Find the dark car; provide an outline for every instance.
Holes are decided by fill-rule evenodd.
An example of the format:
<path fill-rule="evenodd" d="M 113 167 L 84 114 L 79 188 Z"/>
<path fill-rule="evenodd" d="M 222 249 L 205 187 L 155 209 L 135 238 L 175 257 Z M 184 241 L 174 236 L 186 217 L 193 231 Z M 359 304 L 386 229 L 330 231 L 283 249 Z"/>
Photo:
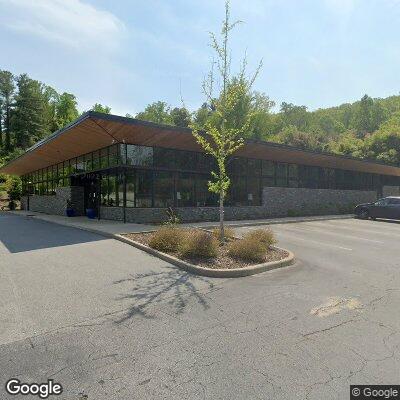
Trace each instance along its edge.
<path fill-rule="evenodd" d="M 400 197 L 391 196 L 380 199 L 373 203 L 369 203 L 357 205 L 355 209 L 355 213 L 356 217 L 364 219 L 372 218 L 373 219 L 377 218 L 390 219 L 400 219 Z"/>

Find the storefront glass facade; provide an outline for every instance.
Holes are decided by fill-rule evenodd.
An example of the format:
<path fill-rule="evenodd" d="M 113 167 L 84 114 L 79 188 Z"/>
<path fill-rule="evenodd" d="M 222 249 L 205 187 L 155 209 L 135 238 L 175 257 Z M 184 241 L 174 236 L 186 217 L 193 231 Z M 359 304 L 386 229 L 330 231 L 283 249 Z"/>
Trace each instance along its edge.
<path fill-rule="evenodd" d="M 54 195 L 57 187 L 63 187 L 76 184 L 77 178 L 87 176 L 96 177 L 102 206 L 121 207 L 179 207 L 216 206 L 218 197 L 208 191 L 208 182 L 211 178 L 210 172 L 216 168 L 214 161 L 211 157 L 203 153 L 170 149 L 158 147 L 150 147 L 127 144 L 116 144 L 22 176 L 24 191 L 39 195 Z M 400 178 L 338 169 L 334 169 L 238 157 L 233 157 L 228 164 L 228 172 L 231 179 L 231 186 L 225 205 L 240 206 L 262 205 L 262 188 L 267 186 L 354 190 L 379 190 L 384 185 L 400 185 Z"/>

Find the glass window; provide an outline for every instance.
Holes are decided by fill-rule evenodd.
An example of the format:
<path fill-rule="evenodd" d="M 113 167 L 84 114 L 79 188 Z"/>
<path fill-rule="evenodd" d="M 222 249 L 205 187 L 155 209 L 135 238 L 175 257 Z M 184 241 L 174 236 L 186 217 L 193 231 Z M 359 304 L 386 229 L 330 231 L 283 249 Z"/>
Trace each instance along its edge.
<path fill-rule="evenodd" d="M 109 175 L 109 180 L 108 187 L 109 193 L 108 206 L 118 206 L 119 204 L 119 195 L 117 181 L 118 181 L 117 177 L 119 176 L 114 173 Z"/>
<path fill-rule="evenodd" d="M 100 168 L 105 169 L 106 167 L 107 169 L 109 164 L 108 159 L 108 148 L 104 148 L 100 150 Z"/>
<path fill-rule="evenodd" d="M 388 204 L 391 205 L 400 205 L 400 199 L 396 198 L 390 198 Z"/>
<path fill-rule="evenodd" d="M 277 163 L 276 166 L 276 186 L 280 187 L 284 187 L 288 186 L 287 164 L 283 163 Z"/>
<path fill-rule="evenodd" d="M 212 193 L 208 190 L 208 183 L 210 179 L 210 175 L 197 175 L 196 180 L 196 206 L 213 206 L 217 205 L 217 198 L 216 194 Z"/>
<path fill-rule="evenodd" d="M 77 159 L 75 158 L 74 158 L 70 160 L 70 166 L 71 172 L 72 174 L 76 173 L 76 163 Z"/>
<path fill-rule="evenodd" d="M 211 155 L 203 153 L 198 153 L 197 162 L 197 170 L 205 172 L 210 173 L 211 171 L 216 169 L 216 162 L 214 158 Z"/>
<path fill-rule="evenodd" d="M 108 198 L 109 193 L 108 184 L 108 175 L 103 175 L 101 178 L 101 205 L 104 206 L 108 206 L 109 204 L 109 196 Z"/>
<path fill-rule="evenodd" d="M 146 170 L 135 170 L 135 178 L 136 200 L 136 207 L 152 207 L 152 181 L 153 183 L 152 175 L 152 171 Z"/>
<path fill-rule="evenodd" d="M 196 170 L 197 168 L 197 153 L 189 151 L 176 151 L 175 157 L 176 167 L 177 169 L 182 170 Z"/>
<path fill-rule="evenodd" d="M 126 207 L 135 207 L 135 175 L 134 171 L 127 171 L 126 176 Z"/>
<path fill-rule="evenodd" d="M 231 184 L 228 192 L 226 201 L 227 205 L 234 206 L 243 206 L 247 205 L 247 200 L 246 181 L 246 177 L 240 176 L 231 177 Z"/>
<path fill-rule="evenodd" d="M 94 151 L 92 154 L 93 159 L 92 164 L 93 170 L 97 170 L 101 168 L 100 161 L 100 156 L 99 151 Z"/>
<path fill-rule="evenodd" d="M 274 187 L 275 185 L 275 181 L 274 177 L 263 177 L 262 180 L 262 187 Z"/>
<path fill-rule="evenodd" d="M 242 175 L 246 175 L 247 173 L 247 160 L 246 158 L 238 157 L 233 157 L 228 160 L 227 165 L 227 170 L 228 174 Z"/>
<path fill-rule="evenodd" d="M 154 148 L 154 166 L 160 168 L 176 169 L 176 165 L 175 156 L 176 151 L 174 150 L 163 148 L 156 148 L 158 147 Z"/>
<path fill-rule="evenodd" d="M 248 177 L 247 182 L 247 196 L 248 204 L 251 205 L 260 205 L 261 203 L 260 179 L 256 177 Z"/>
<path fill-rule="evenodd" d="M 271 161 L 266 160 L 262 160 L 262 175 L 265 176 L 274 176 L 275 174 L 275 163 Z"/>
<path fill-rule="evenodd" d="M 155 171 L 154 174 L 154 207 L 170 207 L 174 206 L 174 177 L 173 173 L 161 171 Z"/>
<path fill-rule="evenodd" d="M 261 164 L 261 160 L 253 159 L 248 159 L 247 168 L 247 175 L 250 176 L 260 176 L 262 167 Z"/>
<path fill-rule="evenodd" d="M 119 144 L 119 156 L 120 164 L 126 164 L 126 144 Z"/>
<path fill-rule="evenodd" d="M 153 165 L 153 148 L 151 147 L 132 145 L 127 145 L 127 164 L 131 165 L 140 166 L 147 166 L 149 167 Z"/>
<path fill-rule="evenodd" d="M 77 158 L 77 172 L 84 172 L 86 171 L 85 160 L 84 156 L 81 156 Z"/>
<path fill-rule="evenodd" d="M 181 173 L 178 175 L 176 192 L 177 202 L 178 207 L 195 206 L 195 175 L 188 173 Z"/>
<path fill-rule="evenodd" d="M 92 157 L 93 157 L 92 153 L 89 153 L 84 156 L 85 157 L 86 171 L 90 171 L 93 170 L 93 162 Z"/>
<path fill-rule="evenodd" d="M 298 177 L 298 165 L 294 164 L 289 164 L 288 167 L 288 174 L 289 182 L 288 180 L 289 187 L 297 187 L 299 186 Z"/>
<path fill-rule="evenodd" d="M 117 173 L 117 194 L 118 204 L 119 206 L 123 206 L 124 202 L 124 177 L 123 173 L 119 173 L 118 175 Z"/>
<path fill-rule="evenodd" d="M 114 145 L 109 147 L 109 166 L 117 166 L 120 164 L 119 151 L 119 147 L 118 145 Z"/>

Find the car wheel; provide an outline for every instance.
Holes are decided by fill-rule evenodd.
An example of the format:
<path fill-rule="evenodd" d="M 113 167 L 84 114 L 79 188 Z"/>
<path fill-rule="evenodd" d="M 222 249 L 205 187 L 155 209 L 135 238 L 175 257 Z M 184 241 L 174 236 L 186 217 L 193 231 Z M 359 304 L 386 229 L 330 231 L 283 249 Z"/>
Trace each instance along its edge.
<path fill-rule="evenodd" d="M 360 214 L 359 214 L 361 219 L 369 219 L 370 215 L 368 210 L 361 210 Z"/>

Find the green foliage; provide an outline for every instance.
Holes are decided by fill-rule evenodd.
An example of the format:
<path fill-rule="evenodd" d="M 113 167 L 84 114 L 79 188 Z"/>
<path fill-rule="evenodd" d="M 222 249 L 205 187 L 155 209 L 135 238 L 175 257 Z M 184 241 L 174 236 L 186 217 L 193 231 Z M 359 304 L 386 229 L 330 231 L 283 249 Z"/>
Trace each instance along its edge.
<path fill-rule="evenodd" d="M 77 109 L 77 102 L 76 98 L 73 94 L 65 93 L 65 92 L 59 96 L 59 99 L 56 105 L 56 118 L 58 129 L 63 127 L 74 120 L 80 115 Z"/>
<path fill-rule="evenodd" d="M 106 114 L 110 114 L 111 112 L 111 108 L 107 106 L 103 106 L 103 105 L 99 103 L 95 103 L 91 109 L 91 111 L 93 111 Z"/>
<path fill-rule="evenodd" d="M 397 112 L 374 133 L 366 139 L 364 147 L 364 153 L 367 158 L 373 158 L 385 162 L 400 165 L 400 112 Z"/>
<path fill-rule="evenodd" d="M 20 200 L 22 193 L 22 183 L 20 178 L 18 177 L 11 177 L 7 180 L 6 185 L 6 190 L 10 201 L 13 201 Z"/>
<path fill-rule="evenodd" d="M 191 125 L 193 136 L 206 153 L 214 158 L 218 167 L 216 171 L 212 171 L 212 179 L 208 184 L 209 191 L 218 194 L 220 207 L 220 240 L 224 241 L 224 200 L 230 184 L 230 180 L 226 170 L 227 159 L 244 145 L 244 138 L 251 128 L 253 119 L 252 98 L 251 88 L 261 66 L 261 62 L 253 77 L 246 76 L 246 59 L 244 59 L 239 74 L 233 76 L 230 74 L 231 60 L 229 41 L 230 33 L 241 21 L 231 23 L 229 1 L 225 2 L 225 18 L 222 24 L 221 34 L 220 38 L 211 32 L 211 46 L 215 52 L 217 69 L 222 87 L 217 96 L 214 95 L 214 88 L 215 80 L 213 63 L 207 78 L 203 83 L 203 91 L 207 98 L 209 109 L 203 106 L 201 114 L 197 113 L 194 121 Z M 266 106 L 265 100 L 262 105 Z"/>
<path fill-rule="evenodd" d="M 162 124 L 172 125 L 173 121 L 170 112 L 170 108 L 167 103 L 162 101 L 158 101 L 148 105 L 143 112 L 138 113 L 135 118 L 152 122 Z"/>
<path fill-rule="evenodd" d="M 219 242 L 213 235 L 205 231 L 197 230 L 192 230 L 187 233 L 179 246 L 179 250 L 180 254 L 184 257 L 193 258 L 197 257 L 204 258 L 212 258 L 217 256 Z"/>
<path fill-rule="evenodd" d="M 189 126 L 191 122 L 191 115 L 188 110 L 184 107 L 180 108 L 176 107 L 170 111 L 170 116 L 172 120 L 173 125 L 180 127 L 185 127 L 185 128 L 189 127 Z"/>
<path fill-rule="evenodd" d="M 149 246 L 157 250 L 164 252 L 176 252 L 182 240 L 184 233 L 182 229 L 172 226 L 163 226 L 156 231 L 152 234 L 149 240 Z"/>

